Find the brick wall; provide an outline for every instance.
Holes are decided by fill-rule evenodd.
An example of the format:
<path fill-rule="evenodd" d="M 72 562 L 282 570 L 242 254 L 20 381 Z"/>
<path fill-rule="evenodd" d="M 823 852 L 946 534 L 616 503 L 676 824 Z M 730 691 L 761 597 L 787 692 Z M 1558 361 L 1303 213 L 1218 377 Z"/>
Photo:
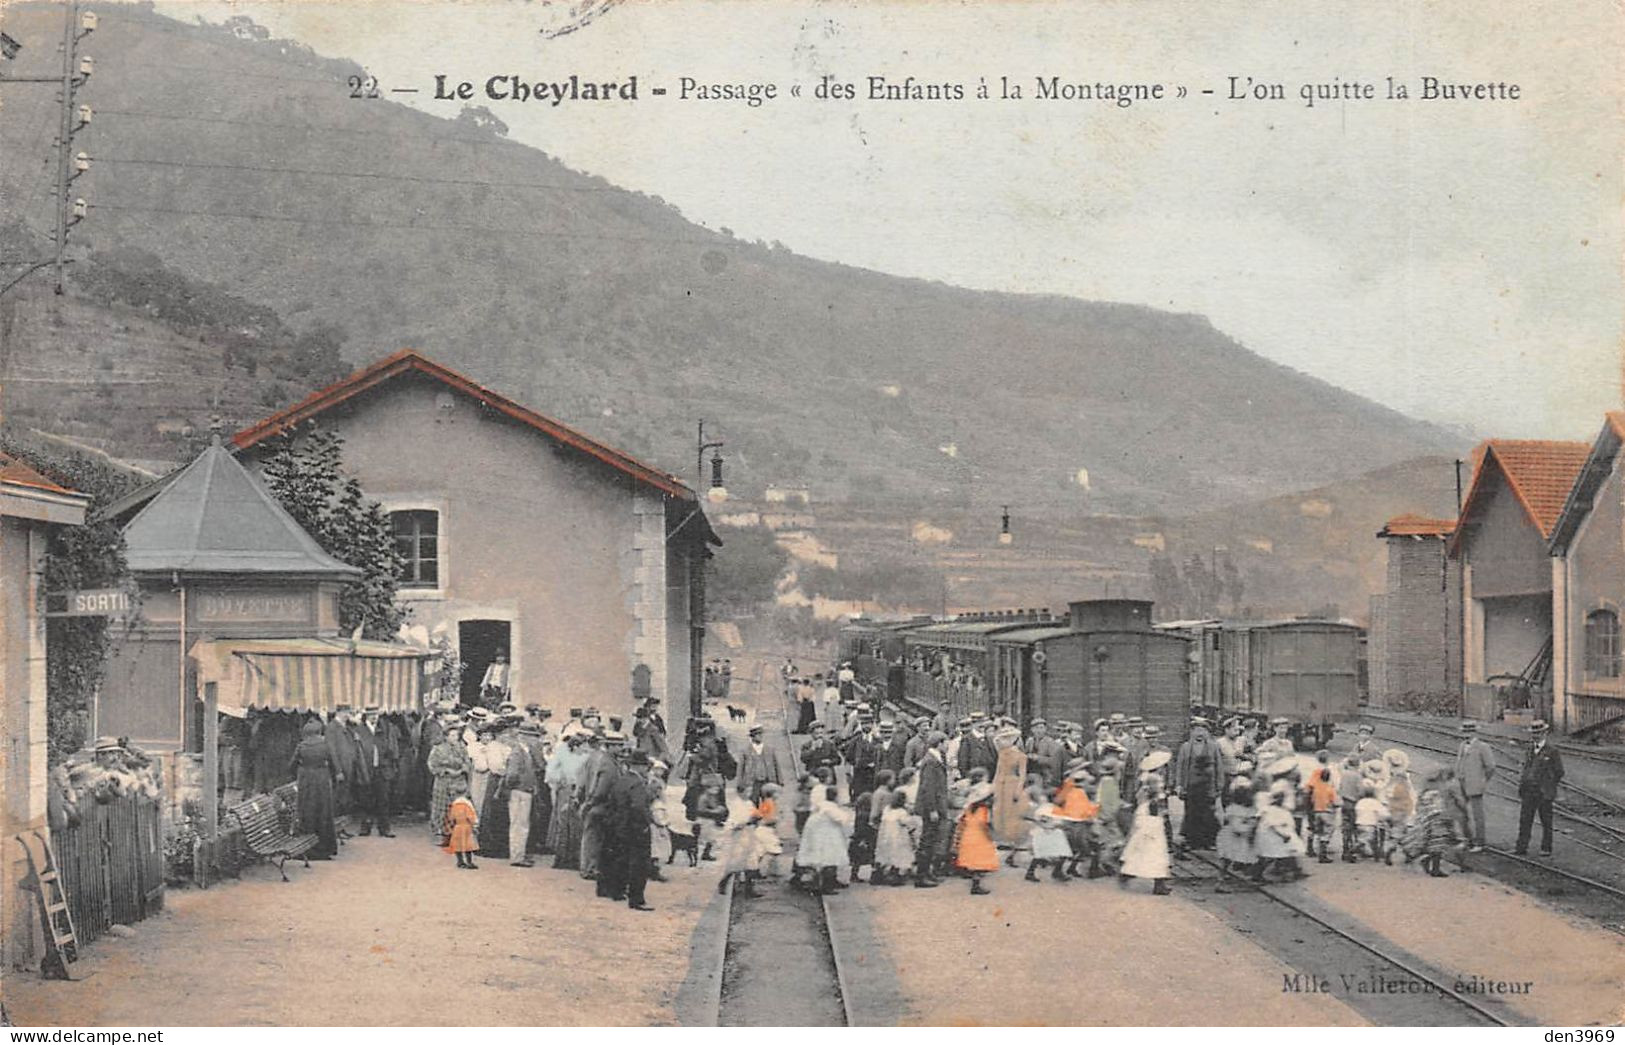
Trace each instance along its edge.
<path fill-rule="evenodd" d="M 1373 668 L 1372 700 L 1382 706 L 1392 706 L 1408 695 L 1442 696 L 1459 692 L 1461 681 L 1461 624 L 1459 563 L 1447 559 L 1442 538 L 1399 536 L 1388 538 L 1387 583 L 1381 599 L 1381 639 L 1374 651 L 1382 665 Z"/>

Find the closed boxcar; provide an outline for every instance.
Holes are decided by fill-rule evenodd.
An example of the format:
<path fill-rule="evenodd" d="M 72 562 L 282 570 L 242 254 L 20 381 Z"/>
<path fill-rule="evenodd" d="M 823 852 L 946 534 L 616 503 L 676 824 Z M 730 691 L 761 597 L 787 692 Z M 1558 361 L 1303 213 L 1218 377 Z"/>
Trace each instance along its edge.
<path fill-rule="evenodd" d="M 1284 716 L 1292 721 L 1292 735 L 1303 748 L 1326 746 L 1337 721 L 1355 717 L 1360 697 L 1359 666 L 1363 628 L 1343 621 L 1305 619 L 1261 622 L 1233 621 L 1180 622 L 1159 627 L 1168 633 L 1184 635 L 1192 640 L 1191 701 L 1216 718 L 1236 714 L 1258 714 L 1269 718 Z"/>

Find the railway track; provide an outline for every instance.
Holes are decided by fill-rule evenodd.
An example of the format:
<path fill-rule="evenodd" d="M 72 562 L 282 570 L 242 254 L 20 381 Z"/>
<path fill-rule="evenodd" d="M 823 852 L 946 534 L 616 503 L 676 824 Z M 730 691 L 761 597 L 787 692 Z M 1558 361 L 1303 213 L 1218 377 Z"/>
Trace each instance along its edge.
<path fill-rule="evenodd" d="M 1367 708 L 1360 711 L 1362 718 L 1395 726 L 1459 739 L 1459 731 L 1438 724 L 1418 721 L 1410 718 L 1390 715 Z M 1614 766 L 1625 767 L 1625 755 L 1592 749 L 1584 746 L 1560 742 L 1555 745 L 1565 758 L 1571 757 Z M 1480 733 L 1480 739 L 1501 751 L 1511 754 L 1518 754 L 1516 744 L 1507 739 L 1490 734 Z"/>
<path fill-rule="evenodd" d="M 725 888 L 725 927 L 720 944 L 714 1026 L 854 1026 L 842 946 L 829 911 L 829 897 L 764 881 L 763 893 L 751 899 L 736 897 L 732 880 Z M 755 724 L 763 725 L 799 780 L 802 766 L 789 732 L 788 707 L 775 678 L 766 683 L 773 691 L 764 691 L 760 662 L 749 684 Z M 787 782 L 780 799 L 781 815 L 789 816 L 794 784 Z M 789 840 L 782 861 L 790 859 L 795 841 Z"/>
<path fill-rule="evenodd" d="M 1429 997 L 1437 997 L 1445 1003 L 1441 1008 L 1456 1012 L 1470 1013 L 1474 1021 L 1487 1025 L 1507 1027 L 1517 1025 L 1509 1016 L 1454 990 L 1455 982 L 1436 970 L 1427 969 L 1418 961 L 1377 939 L 1353 925 L 1343 923 L 1305 903 L 1298 902 L 1271 886 L 1256 884 L 1243 877 L 1222 869 L 1218 862 L 1200 853 L 1186 852 L 1175 858 L 1176 877 L 1186 881 L 1229 881 L 1244 887 L 1231 891 L 1231 896 L 1256 895 L 1283 909 L 1312 922 L 1341 943 L 1371 957 L 1413 981 L 1427 985 Z M 1317 946 L 1316 956 L 1325 960 L 1335 957 Z M 1440 1011 L 1441 1025 L 1455 1025 L 1455 1021 Z M 1192 864 L 1201 866 L 1202 870 L 1194 870 Z"/>
<path fill-rule="evenodd" d="M 1615 848 L 1625 840 L 1625 830 L 1579 811 L 1568 804 L 1554 803 L 1554 812 L 1557 818 L 1582 825 L 1596 832 L 1603 837 L 1603 845 L 1576 838 L 1571 839 L 1580 845 L 1615 860 L 1625 861 L 1625 857 Z M 1625 817 L 1625 805 L 1569 784 L 1563 781 L 1559 786 L 1571 789 L 1585 801 L 1591 802 L 1604 816 Z M 1419 750 L 1450 756 L 1456 755 L 1455 749 L 1397 736 L 1390 736 L 1383 739 Z M 1515 804 L 1521 801 L 1517 794 L 1493 787 L 1486 793 L 1495 798 Z M 1409 724 L 1383 719 L 1384 723 L 1401 730 L 1408 728 Z M 1431 733 L 1438 731 L 1419 729 L 1418 732 Z"/>

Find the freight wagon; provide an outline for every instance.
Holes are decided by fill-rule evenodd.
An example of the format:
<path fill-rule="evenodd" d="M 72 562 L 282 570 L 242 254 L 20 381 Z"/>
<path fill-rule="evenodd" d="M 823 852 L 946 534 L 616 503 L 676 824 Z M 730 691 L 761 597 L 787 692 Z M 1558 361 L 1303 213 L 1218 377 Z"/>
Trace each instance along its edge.
<path fill-rule="evenodd" d="M 1363 629 L 1345 621 L 1301 619 L 1259 622 L 1216 620 L 1175 622 L 1158 626 L 1159 630 L 1188 638 L 1192 642 L 1189 701 L 1217 719 L 1236 714 L 1257 714 L 1269 718 L 1280 716 L 1293 721 L 1292 735 L 1301 747 L 1312 749 L 1329 743 L 1336 721 L 1352 719 L 1357 714 Z"/>
<path fill-rule="evenodd" d="M 998 633 L 989 639 L 993 672 L 991 701 L 1027 727 L 1033 718 L 1080 722 L 1087 732 L 1092 721 L 1115 712 L 1141 716 L 1149 724 L 1157 724 L 1168 738 L 1183 737 L 1189 717 L 1188 638 L 1152 630 L 1150 601 L 1119 599 L 1071 602 L 1066 625 Z"/>

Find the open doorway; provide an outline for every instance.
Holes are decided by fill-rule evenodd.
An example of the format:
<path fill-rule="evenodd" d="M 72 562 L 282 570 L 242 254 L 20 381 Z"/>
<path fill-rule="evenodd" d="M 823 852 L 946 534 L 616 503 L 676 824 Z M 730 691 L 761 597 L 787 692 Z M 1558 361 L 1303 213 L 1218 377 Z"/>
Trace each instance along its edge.
<path fill-rule="evenodd" d="M 479 705 L 482 684 L 488 670 L 500 653 L 512 664 L 511 625 L 509 621 L 474 619 L 459 621 L 458 626 L 458 639 L 459 655 L 465 666 L 460 688 L 460 702 L 466 706 Z"/>

